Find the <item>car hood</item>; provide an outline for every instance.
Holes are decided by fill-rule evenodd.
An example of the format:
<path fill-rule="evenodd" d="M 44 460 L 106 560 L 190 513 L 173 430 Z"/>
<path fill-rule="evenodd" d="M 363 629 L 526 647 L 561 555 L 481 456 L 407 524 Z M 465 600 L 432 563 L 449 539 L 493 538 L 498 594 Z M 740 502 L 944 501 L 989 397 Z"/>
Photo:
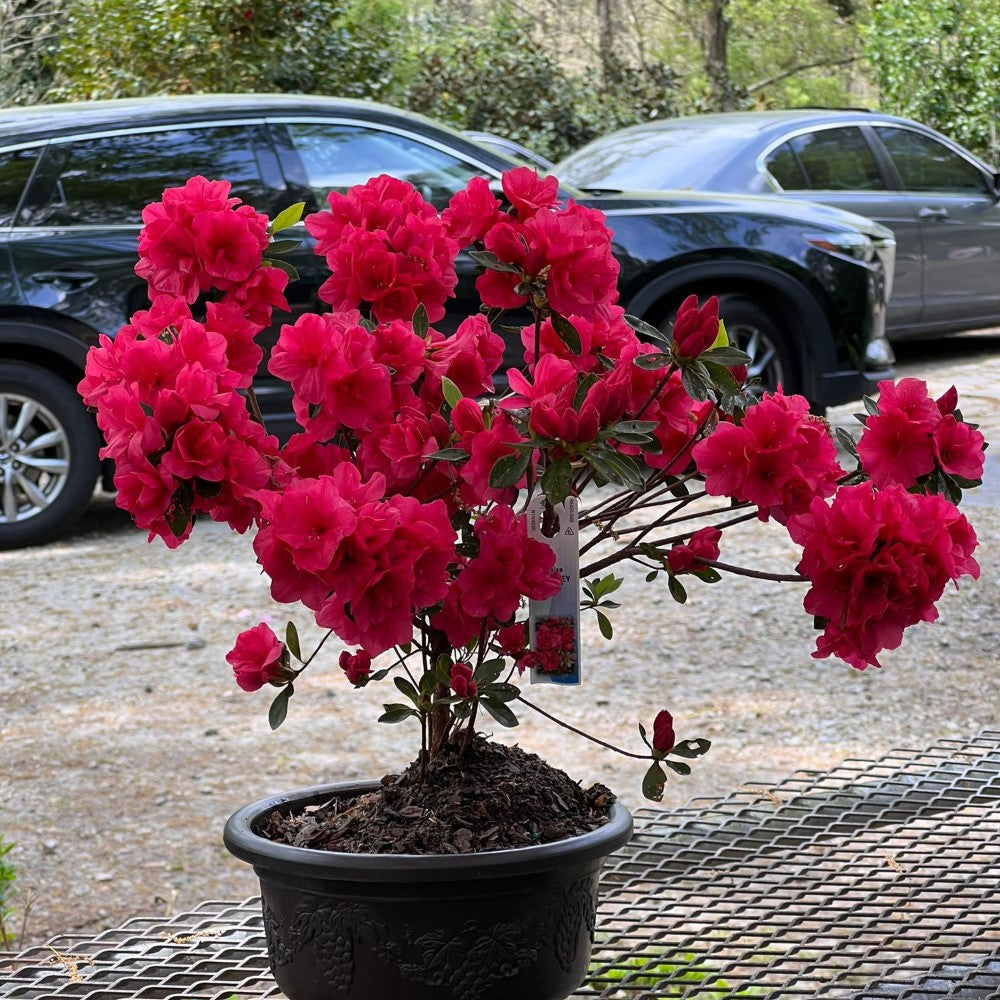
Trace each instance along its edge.
<path fill-rule="evenodd" d="M 860 231 L 874 240 L 894 239 L 891 230 L 862 216 L 823 204 L 765 196 L 697 191 L 594 191 L 577 191 L 577 201 L 611 215 L 654 213 L 738 212 L 761 217 L 771 217 L 799 222 L 804 226 L 808 226 Z"/>

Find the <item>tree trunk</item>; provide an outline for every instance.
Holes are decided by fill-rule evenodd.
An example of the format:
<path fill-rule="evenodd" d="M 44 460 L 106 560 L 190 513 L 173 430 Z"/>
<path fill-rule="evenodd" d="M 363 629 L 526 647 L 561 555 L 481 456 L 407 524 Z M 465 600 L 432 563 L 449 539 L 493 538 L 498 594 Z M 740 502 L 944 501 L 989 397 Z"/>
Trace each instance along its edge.
<path fill-rule="evenodd" d="M 615 14 L 613 8 L 615 0 L 595 0 L 598 26 L 598 47 L 601 69 L 602 81 L 606 87 L 616 82 L 619 76 L 615 54 Z"/>
<path fill-rule="evenodd" d="M 706 33 L 706 68 L 710 90 L 710 103 L 715 110 L 726 111 L 738 109 L 737 96 L 728 72 L 727 55 L 727 38 L 730 25 L 725 15 L 730 0 L 712 0 L 707 16 Z"/>

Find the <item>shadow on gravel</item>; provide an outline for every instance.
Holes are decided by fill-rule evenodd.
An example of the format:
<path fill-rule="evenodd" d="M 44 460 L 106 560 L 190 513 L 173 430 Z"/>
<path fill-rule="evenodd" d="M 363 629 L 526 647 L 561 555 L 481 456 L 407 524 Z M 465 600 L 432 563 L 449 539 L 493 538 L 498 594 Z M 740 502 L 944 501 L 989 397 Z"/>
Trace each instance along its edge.
<path fill-rule="evenodd" d="M 140 530 L 134 526 L 128 513 L 116 506 L 114 495 L 98 492 L 85 513 L 62 540 L 68 542 L 98 538 L 111 535 L 119 535 Z"/>
<path fill-rule="evenodd" d="M 963 364 L 973 361 L 979 356 L 1000 354 L 1000 327 L 991 329 L 962 334 L 938 337 L 934 339 L 907 341 L 893 341 L 893 348 L 900 363 L 909 364 L 951 362 Z"/>

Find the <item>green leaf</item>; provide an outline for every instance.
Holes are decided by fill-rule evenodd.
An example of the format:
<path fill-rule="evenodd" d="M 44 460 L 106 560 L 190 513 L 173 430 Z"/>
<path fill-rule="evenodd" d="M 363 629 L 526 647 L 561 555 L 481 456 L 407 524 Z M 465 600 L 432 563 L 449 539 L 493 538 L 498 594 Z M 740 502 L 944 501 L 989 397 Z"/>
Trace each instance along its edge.
<path fill-rule="evenodd" d="M 609 448 L 604 447 L 594 449 L 583 456 L 585 460 L 605 481 L 629 487 L 634 490 L 640 490 L 644 487 L 645 483 L 641 470 L 637 463 L 628 456 L 621 455 Z"/>
<path fill-rule="evenodd" d="M 864 396 L 862 400 L 868 415 L 876 416 L 880 414 L 876 400 L 872 397 Z"/>
<path fill-rule="evenodd" d="M 650 583 L 654 582 L 657 578 L 659 574 L 660 570 L 654 570 L 647 574 L 645 578 L 645 582 Z"/>
<path fill-rule="evenodd" d="M 617 577 L 612 572 L 601 578 L 595 578 L 587 582 L 586 586 L 593 595 L 595 599 L 600 599 L 618 590 L 624 581 L 624 577 Z"/>
<path fill-rule="evenodd" d="M 582 343 L 576 329 L 570 321 L 565 317 L 553 312 L 550 317 L 554 331 L 572 354 L 580 355 L 582 351 Z"/>
<path fill-rule="evenodd" d="M 610 640 L 613 636 L 613 627 L 612 623 L 606 614 L 599 610 L 595 609 L 595 613 L 597 618 L 599 628 L 602 635 L 605 639 Z"/>
<path fill-rule="evenodd" d="M 480 693 L 484 696 L 505 703 L 516 700 L 520 695 L 520 690 L 516 685 L 505 683 L 493 683 L 480 688 Z"/>
<path fill-rule="evenodd" d="M 732 347 L 718 347 L 705 352 L 700 356 L 700 360 L 729 368 L 741 365 L 749 365 L 752 359 L 744 352 Z"/>
<path fill-rule="evenodd" d="M 285 643 L 292 656 L 298 661 L 302 662 L 300 644 L 297 630 L 293 622 L 289 621 L 286 627 Z"/>
<path fill-rule="evenodd" d="M 668 581 L 668 588 L 671 595 L 676 602 L 680 604 L 686 603 L 687 595 L 685 588 L 676 576 L 670 575 Z"/>
<path fill-rule="evenodd" d="M 651 324 L 633 315 L 626 314 L 624 318 L 626 322 L 636 333 L 641 338 L 665 346 L 669 346 L 671 340 L 670 336 Z"/>
<path fill-rule="evenodd" d="M 682 366 L 682 383 L 688 395 L 696 401 L 705 401 L 710 398 L 712 391 L 712 384 L 705 366 L 699 361 L 694 361 Z"/>
<path fill-rule="evenodd" d="M 701 738 L 697 739 L 680 741 L 674 745 L 669 752 L 670 754 L 689 759 L 697 758 L 707 753 L 711 746 L 711 741 Z"/>
<path fill-rule="evenodd" d="M 690 491 L 685 481 L 673 479 L 668 484 L 668 488 L 672 495 L 678 498 L 688 497 Z"/>
<path fill-rule="evenodd" d="M 571 462 L 567 456 L 561 456 L 548 464 L 541 478 L 541 488 L 552 505 L 561 504 L 571 492 L 573 473 Z"/>
<path fill-rule="evenodd" d="M 432 695 L 438 683 L 438 680 L 433 670 L 428 670 L 422 674 L 419 680 L 419 689 L 421 694 L 427 696 Z"/>
<path fill-rule="evenodd" d="M 574 410 L 579 410 L 585 400 L 588 393 L 593 386 L 599 381 L 599 377 L 593 373 L 589 373 L 580 378 L 574 397 L 572 405 Z"/>
<path fill-rule="evenodd" d="M 640 722 L 638 726 L 641 738 L 646 746 L 652 749 L 645 726 Z"/>
<path fill-rule="evenodd" d="M 666 767 L 668 767 L 676 773 L 683 775 L 689 775 L 691 772 L 691 767 L 688 765 L 679 761 L 674 761 L 664 758 L 662 762 Z"/>
<path fill-rule="evenodd" d="M 429 454 L 426 459 L 455 463 L 469 459 L 469 455 L 466 451 L 460 448 L 446 448 Z"/>
<path fill-rule="evenodd" d="M 707 566 L 693 573 L 697 578 L 706 583 L 710 584 L 719 583 L 722 579 L 722 575 L 713 567 Z"/>
<path fill-rule="evenodd" d="M 501 701 L 487 696 L 480 698 L 480 703 L 487 712 L 501 725 L 508 728 L 512 728 L 518 726 L 518 720 L 512 711 Z"/>
<path fill-rule="evenodd" d="M 471 258 L 486 269 L 504 273 L 521 274 L 521 269 L 511 264 L 503 262 L 494 254 L 488 251 L 474 250 L 469 250 L 468 254 Z"/>
<path fill-rule="evenodd" d="M 502 658 L 495 658 L 485 661 L 477 667 L 473 675 L 473 679 L 477 686 L 481 689 L 495 681 L 506 669 L 506 661 Z"/>
<path fill-rule="evenodd" d="M 662 767 L 655 761 L 647 771 L 643 779 L 642 786 L 642 790 L 644 797 L 653 801 L 662 801 L 665 784 L 667 779 Z"/>
<path fill-rule="evenodd" d="M 302 241 L 294 239 L 272 241 L 267 248 L 267 254 L 280 255 L 289 253 L 295 250 L 301 245 Z"/>
<path fill-rule="evenodd" d="M 444 397 L 449 406 L 454 408 L 463 397 L 461 391 L 455 383 L 445 375 L 441 380 L 441 386 Z"/>
<path fill-rule="evenodd" d="M 490 471 L 489 480 L 489 485 L 494 488 L 499 489 L 516 486 L 526 472 L 531 460 L 531 452 L 524 452 L 504 456 L 497 460 Z"/>
<path fill-rule="evenodd" d="M 288 262 L 279 258 L 273 260 L 265 257 L 261 260 L 263 265 L 277 268 L 283 271 L 288 275 L 290 282 L 297 281 L 299 277 L 297 270 Z"/>
<path fill-rule="evenodd" d="M 269 233 L 278 233 L 297 224 L 301 220 L 305 207 L 305 202 L 298 202 L 285 208 L 272 220 L 268 229 Z"/>
<path fill-rule="evenodd" d="M 664 353 L 654 353 L 639 356 L 634 359 L 634 365 L 639 368 L 648 371 L 652 371 L 662 369 L 673 363 L 673 358 L 670 354 Z"/>
<path fill-rule="evenodd" d="M 392 724 L 398 723 L 410 717 L 414 717 L 418 714 L 415 709 L 402 703 L 383 704 L 384 712 L 377 721 Z"/>
<path fill-rule="evenodd" d="M 282 688 L 272 702 L 268 714 L 268 719 L 271 730 L 276 730 L 284 722 L 287 715 L 288 706 L 288 702 L 294 691 L 293 684 L 289 683 Z"/>
<path fill-rule="evenodd" d="M 421 340 L 426 337 L 429 327 L 429 319 L 427 311 L 423 303 L 419 303 L 415 310 L 412 319 L 412 324 L 414 332 Z"/>
<path fill-rule="evenodd" d="M 418 690 L 415 686 L 408 678 L 398 676 L 394 678 L 394 684 L 401 693 L 412 701 L 415 705 L 419 705 L 420 699 L 420 695 Z"/>
<path fill-rule="evenodd" d="M 834 431 L 836 439 L 846 451 L 855 458 L 858 459 L 857 444 L 856 439 L 844 428 L 840 427 L 836 427 Z"/>

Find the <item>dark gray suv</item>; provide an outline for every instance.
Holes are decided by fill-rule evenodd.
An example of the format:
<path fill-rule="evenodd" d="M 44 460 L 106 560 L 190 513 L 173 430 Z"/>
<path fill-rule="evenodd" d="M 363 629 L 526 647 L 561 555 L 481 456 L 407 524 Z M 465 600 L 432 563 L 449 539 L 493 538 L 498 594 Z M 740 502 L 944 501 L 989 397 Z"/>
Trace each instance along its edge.
<path fill-rule="evenodd" d="M 76 393 L 87 349 L 103 332 L 112 335 L 146 300 L 146 285 L 134 275 L 141 208 L 196 173 L 232 181 L 234 193 L 268 215 L 301 200 L 310 212 L 325 207 L 325 195 L 387 172 L 410 182 L 440 208 L 475 175 L 494 179 L 515 164 L 504 155 L 425 119 L 369 103 L 296 96 L 214 96 L 98 102 L 0 111 L 0 549 L 40 542 L 64 532 L 88 504 L 99 474 L 100 438 Z M 563 192 L 605 212 L 621 267 L 620 296 L 628 312 L 665 327 L 684 296 L 720 294 L 722 316 L 764 383 L 804 393 L 817 408 L 855 400 L 888 373 L 891 356 L 884 338 L 884 305 L 894 249 L 891 233 L 869 222 L 823 206 L 787 205 L 776 199 L 694 195 L 590 197 L 568 188 Z M 302 227 L 302 246 L 292 261 L 301 276 L 287 291 L 293 313 L 318 308 L 317 290 L 327 274 Z M 256 387 L 268 426 L 281 437 L 294 428 L 286 387 L 261 370 Z M 479 304 L 473 289 L 478 267 L 469 256 L 459 256 L 457 293 L 442 332 Z"/>
<path fill-rule="evenodd" d="M 645 123 L 596 140 L 552 168 L 559 178 L 586 190 L 633 189 L 715 191 L 776 194 L 789 199 L 818 201 L 871 218 L 891 229 L 897 242 L 896 270 L 887 323 L 889 339 L 927 337 L 1000 324 L 1000 174 L 958 144 L 920 123 L 876 112 L 801 109 L 711 114 Z"/>

